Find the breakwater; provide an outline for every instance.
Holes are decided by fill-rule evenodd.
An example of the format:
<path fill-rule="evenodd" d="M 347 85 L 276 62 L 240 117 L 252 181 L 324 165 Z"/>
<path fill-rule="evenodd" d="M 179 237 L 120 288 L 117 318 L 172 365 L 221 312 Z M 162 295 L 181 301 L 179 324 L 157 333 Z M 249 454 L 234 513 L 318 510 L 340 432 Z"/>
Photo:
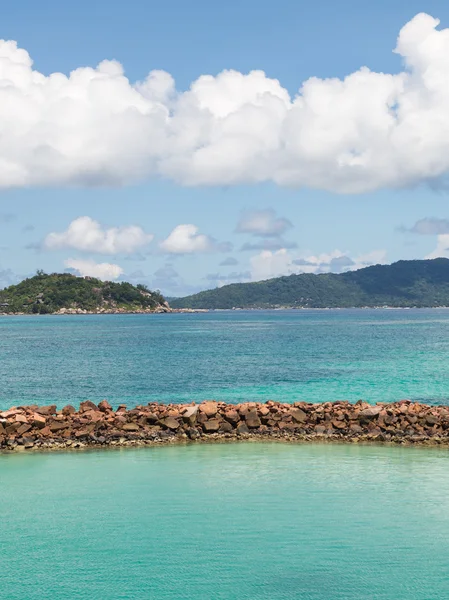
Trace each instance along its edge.
<path fill-rule="evenodd" d="M 0 450 L 58 449 L 108 446 L 145 445 L 180 442 L 219 441 L 246 439 L 267 439 L 293 441 L 332 441 L 431 444 L 449 445 L 449 407 L 425 405 L 404 400 L 396 403 L 380 403 L 373 405 L 360 401 L 354 404 L 348 402 L 304 403 L 289 404 L 270 401 L 263 403 L 248 402 L 236 405 L 213 401 L 205 401 L 199 404 L 164 404 L 152 403 L 127 410 L 126 405 L 120 405 L 115 411 L 105 399 L 97 405 L 90 401 L 81 402 L 78 411 L 71 404 L 58 411 L 55 405 L 41 406 L 37 405 L 14 407 L 0 413 Z"/>

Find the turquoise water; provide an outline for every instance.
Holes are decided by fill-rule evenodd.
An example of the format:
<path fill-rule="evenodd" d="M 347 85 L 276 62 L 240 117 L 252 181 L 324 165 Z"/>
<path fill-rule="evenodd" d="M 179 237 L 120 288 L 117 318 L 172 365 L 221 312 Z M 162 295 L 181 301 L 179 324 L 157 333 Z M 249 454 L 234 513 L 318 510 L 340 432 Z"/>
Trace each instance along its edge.
<path fill-rule="evenodd" d="M 363 398 L 369 401 L 391 401 L 405 398 L 434 403 L 449 403 L 449 310 L 368 310 L 227 312 L 202 314 L 19 317 L 0 317 L 0 407 L 28 403 L 76 403 L 87 398 L 97 401 L 107 397 L 114 405 L 125 401 L 129 406 L 150 401 L 177 402 L 215 398 L 233 402 L 245 400 L 320 401 Z"/>
<path fill-rule="evenodd" d="M 1 600 L 138 600 L 157 599 L 278 600 L 432 600 L 449 598 L 449 575 L 447 564 L 449 553 L 449 456 L 447 450 L 414 448 L 244 443 L 94 452 L 8 455 L 0 456 L 1 491 L 0 568 Z"/>

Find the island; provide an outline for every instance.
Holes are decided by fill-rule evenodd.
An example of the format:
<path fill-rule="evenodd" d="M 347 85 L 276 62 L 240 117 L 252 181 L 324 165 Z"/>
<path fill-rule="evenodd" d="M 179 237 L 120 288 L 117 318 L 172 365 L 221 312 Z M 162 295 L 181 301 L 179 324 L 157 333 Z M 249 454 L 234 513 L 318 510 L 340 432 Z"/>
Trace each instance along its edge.
<path fill-rule="evenodd" d="M 449 259 L 438 258 L 431 260 L 402 260 L 389 265 L 376 265 L 342 273 L 302 274 L 294 274 L 257 282 L 232 284 L 181 298 L 171 299 L 170 304 L 173 308 L 208 309 L 224 309 L 324 308 L 404 307 L 449 307 Z"/>
<path fill-rule="evenodd" d="M 0 314 L 90 314 L 131 313 L 165 313 L 171 311 L 170 306 L 159 291 L 150 291 L 145 285 L 139 284 L 135 286 L 126 282 L 116 282 L 104 281 L 91 277 L 78 277 L 71 274 L 63 273 L 46 274 L 42 271 L 38 271 L 36 275 L 17 284 L 0 290 Z"/>

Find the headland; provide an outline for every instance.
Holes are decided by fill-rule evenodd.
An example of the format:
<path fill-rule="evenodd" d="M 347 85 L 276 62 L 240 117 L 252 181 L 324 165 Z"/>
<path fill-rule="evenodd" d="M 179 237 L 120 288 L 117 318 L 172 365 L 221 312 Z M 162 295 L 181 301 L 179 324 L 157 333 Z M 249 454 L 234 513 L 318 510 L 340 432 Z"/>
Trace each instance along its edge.
<path fill-rule="evenodd" d="M 98 405 L 90 401 L 82 402 L 78 409 L 69 405 L 58 411 L 56 405 L 42 406 L 33 405 L 13 407 L 0 413 L 0 451 L 60 450 L 65 449 L 168 444 L 173 443 L 234 441 L 239 440 L 265 440 L 299 442 L 321 441 L 359 443 L 369 442 L 394 444 L 449 445 L 449 406 L 432 406 L 403 400 L 395 403 L 380 403 L 373 405 L 360 401 L 353 404 L 347 402 L 301 403 L 288 404 L 272 401 L 264 403 L 247 402 L 236 405 L 213 401 L 205 401 L 199 404 L 165 404 L 153 403 L 129 409 L 122 403 L 115 411 L 108 401 L 103 400 Z"/>

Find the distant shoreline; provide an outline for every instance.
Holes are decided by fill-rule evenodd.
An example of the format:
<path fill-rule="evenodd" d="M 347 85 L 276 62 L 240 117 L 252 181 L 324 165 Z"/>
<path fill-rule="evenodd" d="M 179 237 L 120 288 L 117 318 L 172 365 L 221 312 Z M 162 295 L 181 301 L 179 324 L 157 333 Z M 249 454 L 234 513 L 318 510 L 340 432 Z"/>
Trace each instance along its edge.
<path fill-rule="evenodd" d="M 126 405 L 119 405 L 115 411 L 105 399 L 97 405 L 90 401 L 82 402 L 78 410 L 70 404 L 59 411 L 55 405 L 43 406 L 36 405 L 13 407 L 0 413 L 0 452 L 140 446 L 195 442 L 262 441 L 374 443 L 449 447 L 449 406 L 430 406 L 405 400 L 394 403 L 379 403 L 374 406 L 360 400 L 354 404 L 347 402 L 306 403 L 300 402 L 292 404 L 269 401 L 265 403 L 248 402 L 235 405 L 213 401 L 205 401 L 200 404 L 167 404 L 151 403 L 128 410 Z"/>

